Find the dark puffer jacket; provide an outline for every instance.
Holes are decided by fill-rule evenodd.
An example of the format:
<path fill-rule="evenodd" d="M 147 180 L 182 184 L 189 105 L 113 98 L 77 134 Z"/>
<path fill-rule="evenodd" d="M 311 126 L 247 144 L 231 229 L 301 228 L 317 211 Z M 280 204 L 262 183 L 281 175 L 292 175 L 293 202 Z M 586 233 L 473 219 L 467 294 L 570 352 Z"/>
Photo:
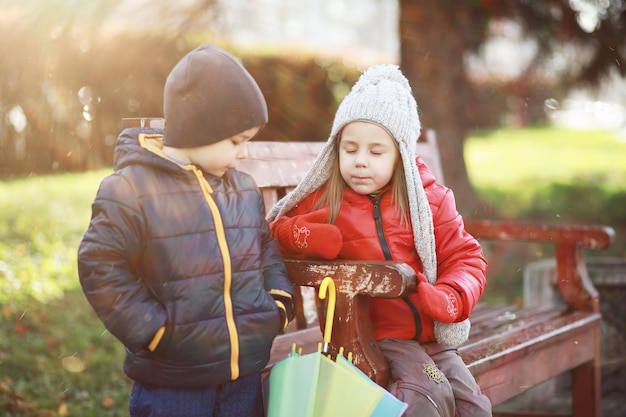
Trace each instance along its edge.
<path fill-rule="evenodd" d="M 124 344 L 127 352 L 124 368 L 129 377 L 143 383 L 168 387 L 194 387 L 218 384 L 260 371 L 268 361 L 272 341 L 284 325 L 275 299 L 284 302 L 290 315 L 293 291 L 277 244 L 270 236 L 261 195 L 253 179 L 240 171 L 230 170 L 221 178 L 204 174 L 196 167 L 178 165 L 163 154 L 159 129 L 137 129 L 123 130 L 116 144 L 114 173 L 103 180 L 92 207 L 92 220 L 79 248 L 78 257 L 79 276 L 86 297 L 108 330 Z M 147 348 L 164 325 L 165 331 L 154 352 Z"/>

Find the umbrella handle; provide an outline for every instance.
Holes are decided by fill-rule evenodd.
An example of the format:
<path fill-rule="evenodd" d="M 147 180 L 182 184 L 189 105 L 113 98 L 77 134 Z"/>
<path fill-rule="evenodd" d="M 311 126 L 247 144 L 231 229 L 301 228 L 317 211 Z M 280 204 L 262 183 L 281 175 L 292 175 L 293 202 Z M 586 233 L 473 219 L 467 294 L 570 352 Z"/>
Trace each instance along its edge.
<path fill-rule="evenodd" d="M 329 297 L 327 308 L 325 325 L 323 338 L 324 342 L 324 348 L 321 350 L 326 354 L 328 351 L 328 345 L 331 339 L 333 322 L 336 302 L 336 290 L 334 282 L 331 277 L 325 277 L 322 281 L 319 288 L 319 293 L 318 295 L 320 299 L 325 299 L 328 293 Z"/>

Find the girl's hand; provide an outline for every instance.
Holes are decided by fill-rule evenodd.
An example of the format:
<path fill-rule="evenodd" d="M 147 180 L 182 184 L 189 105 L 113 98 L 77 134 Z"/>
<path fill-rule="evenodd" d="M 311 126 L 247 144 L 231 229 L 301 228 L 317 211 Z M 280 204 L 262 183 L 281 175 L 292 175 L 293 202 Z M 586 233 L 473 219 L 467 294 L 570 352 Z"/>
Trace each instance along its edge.
<path fill-rule="evenodd" d="M 418 303 L 417 307 L 423 311 L 434 320 L 445 323 L 451 323 L 456 321 L 461 315 L 463 311 L 463 304 L 460 296 L 453 288 L 448 285 L 435 283 L 434 285 L 429 283 L 423 274 L 418 274 Z"/>
<path fill-rule="evenodd" d="M 302 215 L 295 216 L 291 218 L 283 217 L 276 220 L 272 225 L 272 234 L 278 241 L 284 254 L 288 256 L 292 256 L 300 258 L 319 258 L 328 260 L 335 259 L 338 255 L 343 243 L 341 232 L 337 226 L 326 223 L 329 213 L 328 207 Z"/>

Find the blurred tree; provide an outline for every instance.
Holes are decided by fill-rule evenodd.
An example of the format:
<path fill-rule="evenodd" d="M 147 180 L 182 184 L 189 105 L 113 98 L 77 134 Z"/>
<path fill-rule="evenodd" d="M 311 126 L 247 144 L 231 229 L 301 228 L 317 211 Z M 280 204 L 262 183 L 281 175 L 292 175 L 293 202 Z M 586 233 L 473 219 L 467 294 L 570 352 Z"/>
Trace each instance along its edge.
<path fill-rule="evenodd" d="M 182 3 L 154 2 L 139 0 L 81 2 L 77 0 L 0 0 L 0 176 L 18 175 L 98 168 L 111 161 L 112 147 L 122 117 L 161 115 L 162 86 L 171 67 L 187 50 L 212 37 L 214 28 L 219 28 L 220 2 L 216 0 L 188 0 Z M 509 0 L 477 0 L 458 2 L 450 0 L 400 1 L 401 64 L 415 90 L 424 127 L 436 129 L 444 162 L 446 182 L 455 189 L 462 214 L 472 216 L 481 209 L 467 176 L 463 155 L 463 141 L 469 128 L 478 126 L 477 114 L 490 124 L 498 120 L 509 94 L 517 96 L 519 107 L 538 109 L 543 102 L 542 95 L 534 93 L 545 86 L 533 76 L 553 50 L 563 50 L 563 45 L 578 45 L 577 61 L 551 77 L 568 87 L 582 80 L 596 80 L 613 67 L 623 74 L 625 1 L 546 0 L 542 2 Z M 337 99 L 354 81 L 354 68 L 345 68 L 341 63 L 314 57 L 300 57 L 290 51 L 280 57 L 236 51 L 263 85 L 270 109 L 271 122 L 262 132 L 264 140 L 324 140 L 328 130 Z M 489 37 L 491 24 L 502 19 L 517 22 L 538 45 L 536 57 L 513 83 L 480 94 L 474 89 L 467 71 L 468 55 L 477 52 Z M 588 4 L 594 4 L 593 13 L 580 11 Z M 125 26 L 115 25 L 120 16 L 126 17 Z M 596 26 L 589 25 L 589 16 L 596 17 Z M 583 14 L 587 17 L 587 27 L 581 24 Z"/>
<path fill-rule="evenodd" d="M 123 117 L 161 117 L 163 86 L 168 73 L 183 54 L 203 42 L 213 41 L 213 20 L 220 12 L 215 0 L 193 0 L 183 3 L 153 3 L 146 0 L 128 0 L 114 3 L 98 0 L 89 3 L 66 0 L 0 0 L 0 178 L 94 169 L 111 165 L 114 145 Z M 348 67 L 339 60 L 294 51 L 270 54 L 259 51 L 242 50 L 222 44 L 240 58 L 260 84 L 268 102 L 270 122 L 261 132 L 260 140 L 324 140 L 336 106 L 336 94 L 353 84 L 358 74 L 357 69 Z"/>
<path fill-rule="evenodd" d="M 77 131 L 87 134 L 84 128 L 80 129 L 81 111 L 72 112 L 68 104 L 74 101 L 78 104 L 78 99 L 71 100 L 67 94 L 77 94 L 80 84 L 75 88 L 67 88 L 67 84 L 80 81 L 73 78 L 74 72 L 66 72 L 69 63 L 75 64 L 76 53 L 89 49 L 93 39 L 100 29 L 101 15 L 109 12 L 113 4 L 102 0 L 97 2 L 31 0 L 27 8 L 23 2 L 4 0 L 0 22 L 0 73 L 2 77 L 0 84 L 0 113 L 6 116 L 0 123 L 0 157 L 1 167 L 13 167 L 16 161 L 24 161 L 27 157 L 31 166 L 42 166 L 44 172 L 55 169 L 49 161 L 56 160 L 62 161 L 68 158 L 68 149 L 74 148 L 73 143 L 81 140 L 81 135 L 73 134 Z M 69 123 L 79 128 L 70 130 L 71 134 L 60 135 L 49 141 L 32 141 L 33 133 L 46 137 L 57 131 L 65 131 L 64 125 Z"/>
<path fill-rule="evenodd" d="M 189 47 L 190 42 L 182 36 L 198 30 L 212 17 L 207 11 L 214 0 L 196 1 L 187 8 L 166 4 L 148 7 L 140 1 L 111 2 L 104 0 L 85 2 L 74 0 L 1 0 L 0 5 L 0 125 L 0 176 L 38 174 L 99 168 L 111 162 L 113 145 L 122 117 L 162 115 L 162 88 L 168 71 Z M 124 27 L 118 24 L 120 17 L 137 16 L 123 21 L 133 24 Z M 153 30 L 155 20 L 163 24 L 161 32 Z M 186 33 L 180 33 L 179 26 L 184 27 Z M 189 21 L 195 15 L 195 25 Z"/>
<path fill-rule="evenodd" d="M 626 72 L 626 2 L 622 0 L 589 1 L 585 0 L 478 0 L 466 1 L 444 0 L 400 0 L 401 67 L 411 82 L 417 98 L 423 125 L 436 130 L 442 155 L 445 180 L 455 191 L 460 211 L 467 217 L 480 216 L 483 210 L 469 181 L 463 157 L 463 143 L 471 124 L 475 93 L 468 77 L 466 61 L 469 55 L 478 51 L 488 38 L 490 24 L 504 19 L 516 22 L 528 39 L 533 39 L 537 43 L 536 56 L 521 73 L 516 87 L 523 100 L 528 92 L 525 86 L 549 58 L 571 46 L 576 46 L 576 60 L 563 67 L 561 72 L 550 67 L 551 78 L 564 89 L 583 83 L 593 86 L 612 70 L 618 71 L 623 78 Z"/>

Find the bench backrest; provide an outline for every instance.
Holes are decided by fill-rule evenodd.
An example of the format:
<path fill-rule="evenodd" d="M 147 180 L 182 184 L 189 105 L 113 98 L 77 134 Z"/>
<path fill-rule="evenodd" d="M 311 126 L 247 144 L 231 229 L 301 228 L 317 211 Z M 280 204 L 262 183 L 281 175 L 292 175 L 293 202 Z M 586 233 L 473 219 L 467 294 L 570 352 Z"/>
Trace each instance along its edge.
<path fill-rule="evenodd" d="M 263 194 L 266 210 L 270 209 L 276 202 L 290 191 L 300 182 L 311 166 L 315 156 L 321 151 L 326 142 L 281 142 L 253 141 L 248 144 L 248 158 L 239 163 L 238 169 L 248 173 L 254 177 Z M 416 153 L 422 158 L 439 182 L 443 184 L 443 174 L 435 132 L 431 130 L 425 130 L 420 137 L 416 145 Z M 123 127 L 143 127 L 164 128 L 164 118 L 128 118 L 123 120 Z"/>

